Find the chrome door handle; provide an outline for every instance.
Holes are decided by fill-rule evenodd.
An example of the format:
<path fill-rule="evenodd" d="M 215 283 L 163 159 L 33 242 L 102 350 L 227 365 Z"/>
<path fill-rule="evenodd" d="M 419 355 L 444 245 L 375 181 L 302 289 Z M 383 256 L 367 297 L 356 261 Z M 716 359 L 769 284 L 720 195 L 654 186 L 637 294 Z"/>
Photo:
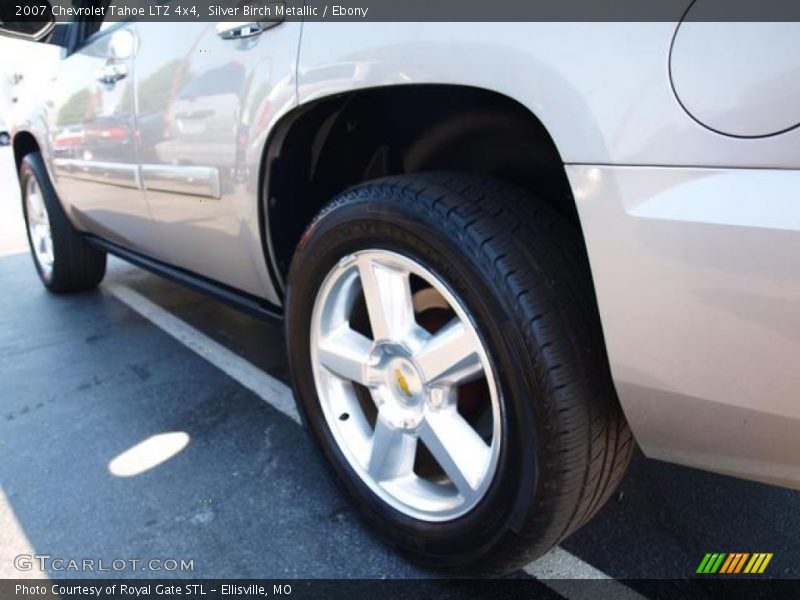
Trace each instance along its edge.
<path fill-rule="evenodd" d="M 121 64 L 108 64 L 100 72 L 100 74 L 97 80 L 102 83 L 109 85 L 113 85 L 128 76 L 128 71 L 126 66 Z"/>
<path fill-rule="evenodd" d="M 240 22 L 222 22 L 217 25 L 216 30 L 218 36 L 223 39 L 228 40 L 242 39 L 256 36 L 276 26 L 282 22 L 281 20 L 274 20 L 272 21 Z"/>

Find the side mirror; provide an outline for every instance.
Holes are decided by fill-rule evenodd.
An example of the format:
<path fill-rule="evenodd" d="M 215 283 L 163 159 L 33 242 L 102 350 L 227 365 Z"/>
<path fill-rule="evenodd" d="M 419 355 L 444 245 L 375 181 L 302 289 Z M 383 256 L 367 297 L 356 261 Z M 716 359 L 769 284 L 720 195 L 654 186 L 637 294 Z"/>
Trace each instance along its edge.
<path fill-rule="evenodd" d="M 47 41 L 55 27 L 55 20 L 52 7 L 47 0 L 37 0 L 36 4 L 30 3 L 12 3 L 4 2 L 0 3 L 0 35 L 28 41 Z"/>

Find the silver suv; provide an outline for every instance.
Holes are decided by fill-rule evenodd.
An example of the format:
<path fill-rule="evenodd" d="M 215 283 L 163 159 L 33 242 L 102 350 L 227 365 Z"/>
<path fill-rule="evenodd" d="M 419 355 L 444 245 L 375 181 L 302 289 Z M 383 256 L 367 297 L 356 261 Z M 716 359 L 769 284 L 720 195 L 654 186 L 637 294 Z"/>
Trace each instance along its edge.
<path fill-rule="evenodd" d="M 539 556 L 590 519 L 614 493 L 637 442 L 648 456 L 797 488 L 800 484 L 800 153 L 798 65 L 800 36 L 794 23 L 497 23 L 153 22 L 92 18 L 61 25 L 5 22 L 5 32 L 63 46 L 48 87 L 18 115 L 12 133 L 33 259 L 44 285 L 55 294 L 85 290 L 102 282 L 108 252 L 211 294 L 261 317 L 283 317 L 297 403 L 308 430 L 362 516 L 392 544 L 427 564 L 495 572 Z"/>

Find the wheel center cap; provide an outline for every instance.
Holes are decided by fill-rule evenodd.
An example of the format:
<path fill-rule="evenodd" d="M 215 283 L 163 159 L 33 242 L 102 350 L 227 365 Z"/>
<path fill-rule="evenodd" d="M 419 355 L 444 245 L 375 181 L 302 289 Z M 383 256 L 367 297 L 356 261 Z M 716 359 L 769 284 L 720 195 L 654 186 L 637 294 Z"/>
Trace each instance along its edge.
<path fill-rule="evenodd" d="M 415 366 L 409 361 L 403 358 L 398 358 L 389 362 L 387 366 L 386 373 L 387 383 L 397 401 L 406 406 L 415 406 L 421 402 L 422 398 L 423 387 L 421 379 Z"/>
<path fill-rule="evenodd" d="M 426 397 L 426 391 L 423 380 L 418 369 L 411 359 L 406 349 L 399 345 L 385 344 L 376 348 L 372 361 L 373 394 L 382 411 L 396 426 L 406 429 L 413 429 L 421 423 Z"/>

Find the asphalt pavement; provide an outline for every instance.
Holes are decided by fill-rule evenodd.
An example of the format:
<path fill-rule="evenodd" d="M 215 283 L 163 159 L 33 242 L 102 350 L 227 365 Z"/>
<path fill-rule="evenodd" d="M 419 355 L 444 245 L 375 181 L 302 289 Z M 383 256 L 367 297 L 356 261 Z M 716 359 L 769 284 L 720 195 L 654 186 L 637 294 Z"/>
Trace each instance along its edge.
<path fill-rule="evenodd" d="M 39 553 L 64 558 L 193 560 L 193 571 L 139 571 L 121 574 L 148 577 L 281 578 L 383 578 L 436 577 L 394 553 L 367 530 L 332 481 L 299 424 L 264 397 L 157 323 L 120 300 L 114 289 L 130 290 L 176 320 L 280 382 L 288 383 L 281 324 L 262 322 L 239 313 L 211 299 L 113 259 L 105 282 L 97 291 L 60 297 L 47 293 L 38 281 L 26 247 L 10 150 L 0 150 L 0 578 L 78 576 L 65 571 L 19 571 L 14 565 L 15 555 Z M 542 573 L 542 565 L 560 572 L 596 573 L 622 579 L 691 577 L 706 552 L 770 552 L 775 554 L 764 577 L 800 578 L 800 493 L 648 460 L 638 453 L 617 495 L 590 524 L 569 538 L 545 561 L 513 576 Z"/>

